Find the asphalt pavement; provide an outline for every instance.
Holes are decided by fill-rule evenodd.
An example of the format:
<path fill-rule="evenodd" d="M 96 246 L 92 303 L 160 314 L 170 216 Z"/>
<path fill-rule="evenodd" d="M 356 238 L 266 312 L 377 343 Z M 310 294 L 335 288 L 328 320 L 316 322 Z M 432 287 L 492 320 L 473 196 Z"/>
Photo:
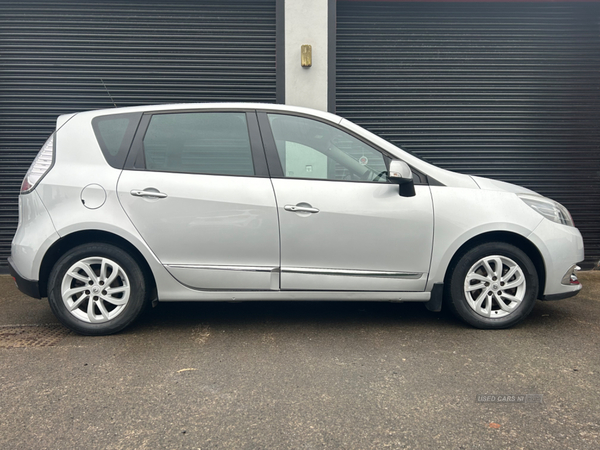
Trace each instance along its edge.
<path fill-rule="evenodd" d="M 581 272 L 584 289 L 577 297 L 555 302 L 538 302 L 528 320 L 512 329 L 495 331 L 477 330 L 463 324 L 447 313 L 431 313 L 420 304 L 345 302 L 161 303 L 125 331 L 109 337 L 83 337 L 59 326 L 46 301 L 31 299 L 18 292 L 9 276 L 0 276 L 0 449 L 486 449 L 600 449 L 600 272 Z"/>

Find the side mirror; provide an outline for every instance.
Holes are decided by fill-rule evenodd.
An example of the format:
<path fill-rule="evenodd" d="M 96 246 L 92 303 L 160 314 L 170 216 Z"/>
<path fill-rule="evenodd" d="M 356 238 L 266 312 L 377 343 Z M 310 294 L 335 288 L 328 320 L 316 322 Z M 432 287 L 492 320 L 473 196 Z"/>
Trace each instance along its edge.
<path fill-rule="evenodd" d="M 409 166 L 404 161 L 392 159 L 394 160 L 391 160 L 388 174 L 388 178 L 391 182 L 399 184 L 399 195 L 405 197 L 410 197 L 415 196 L 414 182 L 412 172 Z"/>

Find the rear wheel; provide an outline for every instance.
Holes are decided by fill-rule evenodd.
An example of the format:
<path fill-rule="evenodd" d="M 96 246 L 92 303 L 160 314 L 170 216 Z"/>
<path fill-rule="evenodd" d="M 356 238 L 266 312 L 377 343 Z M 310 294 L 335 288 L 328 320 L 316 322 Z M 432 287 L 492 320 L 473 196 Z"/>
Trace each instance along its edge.
<path fill-rule="evenodd" d="M 59 320 L 67 327 L 81 334 L 88 335 L 106 335 L 116 333 L 124 328 L 137 318 L 147 304 L 147 291 L 144 275 L 136 261 L 124 251 L 110 244 L 96 243 L 75 247 L 58 260 L 50 274 L 48 289 L 48 297 L 51 308 Z"/>
<path fill-rule="evenodd" d="M 507 328 L 523 320 L 533 309 L 538 292 L 538 279 L 535 267 L 528 256 L 516 246 L 501 242 L 491 242 L 477 246 L 463 254 L 450 270 L 449 282 L 446 287 L 446 301 L 451 310 L 461 319 L 478 328 L 488 329 Z"/>

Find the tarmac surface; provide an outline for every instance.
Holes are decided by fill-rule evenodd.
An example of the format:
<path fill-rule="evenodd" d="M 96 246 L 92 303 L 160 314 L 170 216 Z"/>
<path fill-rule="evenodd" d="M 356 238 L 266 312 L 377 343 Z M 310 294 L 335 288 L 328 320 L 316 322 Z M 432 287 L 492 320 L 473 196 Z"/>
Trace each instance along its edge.
<path fill-rule="evenodd" d="M 124 332 L 109 337 L 83 337 L 59 326 L 46 301 L 31 299 L 18 292 L 9 276 L 0 275 L 0 449 L 492 449 L 600 449 L 600 272 L 581 272 L 584 289 L 577 297 L 556 302 L 538 302 L 528 320 L 509 330 L 481 331 L 462 324 L 447 313 L 430 313 L 420 304 L 345 302 L 161 303 Z"/>

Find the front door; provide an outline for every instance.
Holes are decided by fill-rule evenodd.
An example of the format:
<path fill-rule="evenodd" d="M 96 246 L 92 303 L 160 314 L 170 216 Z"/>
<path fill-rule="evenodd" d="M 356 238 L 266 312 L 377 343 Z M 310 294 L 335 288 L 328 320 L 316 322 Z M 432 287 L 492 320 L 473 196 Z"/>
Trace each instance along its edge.
<path fill-rule="evenodd" d="M 261 132 L 274 138 L 274 145 L 270 146 L 265 138 L 265 150 L 280 161 L 282 176 L 272 178 L 278 207 L 281 241 L 281 290 L 308 290 L 423 291 L 427 280 L 433 240 L 433 209 L 429 186 L 415 185 L 416 195 L 412 197 L 400 197 L 399 186 L 388 182 L 386 163 L 390 159 L 377 149 L 339 128 L 327 123 L 303 117 L 276 113 L 259 113 L 261 117 Z"/>

